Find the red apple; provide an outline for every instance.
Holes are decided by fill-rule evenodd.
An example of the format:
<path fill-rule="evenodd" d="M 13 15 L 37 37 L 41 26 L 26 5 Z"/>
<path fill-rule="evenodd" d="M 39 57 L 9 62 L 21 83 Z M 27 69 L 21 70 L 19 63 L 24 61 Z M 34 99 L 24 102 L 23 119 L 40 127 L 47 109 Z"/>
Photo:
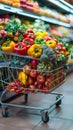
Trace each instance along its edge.
<path fill-rule="evenodd" d="M 44 84 L 45 81 L 45 77 L 44 76 L 40 74 L 40 75 L 37 76 L 37 82 L 40 84 Z"/>
<path fill-rule="evenodd" d="M 32 77 L 29 77 L 28 80 L 28 85 L 34 84 L 34 81 Z"/>
<path fill-rule="evenodd" d="M 62 43 L 57 43 L 56 48 L 57 49 L 60 51 L 62 49 L 63 45 Z"/>
<path fill-rule="evenodd" d="M 36 80 L 34 84 L 35 86 L 35 88 L 39 90 L 43 88 L 43 85 L 38 83 Z"/>
<path fill-rule="evenodd" d="M 33 92 L 35 91 L 35 86 L 33 85 L 29 85 L 28 91 Z"/>
<path fill-rule="evenodd" d="M 57 45 L 63 47 L 63 43 L 61 42 L 59 43 L 57 43 Z"/>
<path fill-rule="evenodd" d="M 38 64 L 38 61 L 34 59 L 32 59 L 30 63 L 31 67 L 31 68 L 36 69 Z"/>
<path fill-rule="evenodd" d="M 62 51 L 66 52 L 66 47 L 62 47 Z"/>
<path fill-rule="evenodd" d="M 14 87 L 15 92 L 18 88 L 17 86 L 14 86 Z"/>
<path fill-rule="evenodd" d="M 31 70 L 31 66 L 30 65 L 26 65 L 23 67 L 23 71 L 28 75 L 29 75 Z"/>
<path fill-rule="evenodd" d="M 32 70 L 30 71 L 30 75 L 32 78 L 36 78 L 38 74 L 38 72 L 34 70 Z"/>
<path fill-rule="evenodd" d="M 49 89 L 52 85 L 52 83 L 47 80 L 45 83 L 45 86 Z"/>

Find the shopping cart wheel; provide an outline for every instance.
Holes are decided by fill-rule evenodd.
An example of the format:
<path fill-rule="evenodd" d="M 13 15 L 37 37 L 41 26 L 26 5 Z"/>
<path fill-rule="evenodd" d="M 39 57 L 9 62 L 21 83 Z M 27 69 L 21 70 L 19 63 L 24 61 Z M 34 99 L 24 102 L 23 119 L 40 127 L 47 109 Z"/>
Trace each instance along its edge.
<path fill-rule="evenodd" d="M 56 101 L 56 107 L 59 107 L 61 105 L 62 101 L 60 98 L 60 96 L 59 94 L 56 98 L 57 103 Z M 59 101 L 59 99 L 60 99 L 60 100 Z"/>
<path fill-rule="evenodd" d="M 45 124 L 46 123 L 50 120 L 49 119 L 48 111 L 42 111 L 41 114 L 42 120 Z"/>
<path fill-rule="evenodd" d="M 9 108 L 3 108 L 2 111 L 2 116 L 4 117 L 8 117 L 9 114 L 8 109 Z"/>

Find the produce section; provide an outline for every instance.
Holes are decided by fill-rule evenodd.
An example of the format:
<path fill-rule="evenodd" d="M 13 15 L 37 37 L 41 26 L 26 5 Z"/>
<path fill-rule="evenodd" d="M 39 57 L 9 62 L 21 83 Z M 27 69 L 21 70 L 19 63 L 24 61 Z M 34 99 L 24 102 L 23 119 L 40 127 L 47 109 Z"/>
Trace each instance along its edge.
<path fill-rule="evenodd" d="M 0 63 L 1 68 L 3 67 L 1 64 L 4 63 L 6 71 L 6 72 L 4 72 L 5 76 L 7 72 L 8 78 L 6 80 L 6 76 L 0 80 L 0 81 L 4 87 L 4 90 L 1 96 L 1 104 L 3 109 L 2 114 L 5 117 L 9 116 L 8 115 L 8 106 L 12 106 L 26 108 L 32 109 L 31 108 L 39 110 L 42 112 L 41 116 L 44 123 L 47 123 L 49 120 L 48 111 L 54 104 L 57 108 L 61 103 L 61 100 L 64 96 L 61 94 L 51 92 L 58 87 L 63 83 L 66 76 L 65 68 L 68 60 L 68 57 L 71 55 L 72 58 L 72 45 L 61 39 L 59 39 L 64 37 L 68 38 L 70 30 L 66 28 L 62 27 L 55 27 L 56 24 L 57 25 L 62 25 L 66 27 L 71 27 L 70 22 L 71 22 L 68 16 L 61 14 L 56 11 L 55 10 L 56 16 L 54 16 L 54 10 L 49 9 L 48 7 L 44 8 L 41 7 L 39 3 L 35 2 L 30 2 L 30 3 L 25 0 L 12 1 L 6 1 L 0 0 L 1 10 L 3 13 L 0 17 Z M 36 93 L 41 92 L 39 93 L 50 94 L 55 94 L 56 96 L 56 100 L 50 107 L 46 108 L 38 108 L 31 106 L 15 104 L 8 103 L 3 101 L 5 94 L 10 93 L 20 94 L 25 95 L 25 102 L 27 103 L 28 96 L 29 92 Z M 29 17 L 33 19 L 37 18 L 34 22 L 26 20 L 25 20 L 16 14 L 23 16 Z M 4 11 L 6 11 L 9 13 L 5 14 L 4 13 Z M 50 23 L 55 24 L 55 25 L 49 25 Z M 9 14 L 12 13 L 16 15 Z M 60 31 L 61 29 L 61 33 L 59 33 Z M 59 36 L 60 38 L 56 37 Z M 69 9 L 68 12 L 70 11 Z M 47 22 L 46 24 L 44 23 Z"/>

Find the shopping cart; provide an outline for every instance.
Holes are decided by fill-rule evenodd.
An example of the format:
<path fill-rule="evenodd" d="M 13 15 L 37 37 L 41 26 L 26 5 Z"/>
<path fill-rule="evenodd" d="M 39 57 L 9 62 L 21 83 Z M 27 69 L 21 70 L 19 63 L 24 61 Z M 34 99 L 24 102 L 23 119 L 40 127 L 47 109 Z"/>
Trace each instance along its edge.
<path fill-rule="evenodd" d="M 49 112 L 51 108 L 55 105 L 56 107 L 60 107 L 58 106 L 61 105 L 62 97 L 63 99 L 63 94 L 61 94 L 57 92 L 52 92 L 61 85 L 65 80 L 66 73 L 65 72 L 65 64 L 60 63 L 59 65 L 57 64 L 53 66 L 52 65 L 48 67 L 48 70 L 38 69 L 33 69 L 32 67 L 28 68 L 25 66 L 31 66 L 30 63 L 33 59 L 33 57 L 18 55 L 19 54 L 6 53 L 1 51 L 0 53 L 1 53 L 3 58 L 4 66 L 1 66 L 2 69 L 4 67 L 6 71 L 4 72 L 5 78 L 2 79 L 1 77 L 0 82 L 2 82 L 4 89 L 4 90 L 1 96 L 2 115 L 4 117 L 8 117 L 9 113 L 8 110 L 8 106 L 17 107 L 26 108 L 24 109 L 29 109 L 40 110 L 41 114 L 42 121 L 45 123 L 47 123 L 49 120 Z M 41 95 L 50 95 L 55 97 L 55 102 L 54 99 L 48 107 L 48 103 L 46 107 L 40 107 L 40 104 L 37 108 L 35 104 L 34 107 L 31 103 L 31 105 L 26 104 L 28 103 L 28 96 L 31 92 L 34 95 L 38 96 L 38 92 Z M 14 100 L 16 98 L 23 95 L 24 95 L 25 98 L 24 105 L 23 104 L 11 103 L 11 100 Z M 11 94 L 13 93 L 15 94 L 14 98 L 12 98 L 9 100 L 5 100 L 6 95 Z M 41 62 L 40 61 L 39 59 L 35 59 L 34 57 L 34 59 L 38 61 L 37 63 Z M 42 97 L 42 99 L 41 102 L 43 99 Z M 49 97 L 48 100 L 49 102 Z"/>

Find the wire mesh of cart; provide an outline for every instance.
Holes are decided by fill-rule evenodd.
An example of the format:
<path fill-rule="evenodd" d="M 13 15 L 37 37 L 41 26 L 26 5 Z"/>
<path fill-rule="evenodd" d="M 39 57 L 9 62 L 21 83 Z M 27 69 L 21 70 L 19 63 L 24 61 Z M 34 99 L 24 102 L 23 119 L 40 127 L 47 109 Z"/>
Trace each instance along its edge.
<path fill-rule="evenodd" d="M 34 58 L 29 56 L 24 56 L 12 53 L 8 53 L 4 52 L 1 51 L 0 53 L 2 54 L 4 66 L 3 67 L 3 63 L 1 67 L 1 68 L 5 68 L 4 77 L 6 78 L 2 78 L 1 77 L 0 82 L 2 82 L 2 87 L 3 85 L 4 90 L 1 96 L 2 115 L 4 117 L 9 117 L 8 106 L 15 107 L 19 107 L 27 109 L 31 109 L 40 110 L 41 114 L 42 121 L 45 123 L 47 123 L 49 120 L 49 112 L 51 108 L 52 108 L 55 104 L 58 108 L 61 103 L 62 97 L 63 99 L 63 94 L 61 94 L 57 92 L 53 92 L 53 90 L 54 90 L 60 86 L 64 81 L 66 76 L 65 69 L 65 64 L 61 62 L 62 63 L 55 64 L 57 63 L 52 64 L 48 62 L 49 63 L 43 64 L 45 63 L 40 62 L 39 58 L 37 59 Z M 44 97 L 43 95 L 49 95 L 54 96 L 55 94 L 55 101 L 52 101 L 50 105 L 48 107 L 48 102 L 46 106 L 47 107 L 40 107 L 40 103 L 38 108 L 36 105 L 29 105 L 31 103 L 28 103 L 28 96 L 31 92 L 33 94 L 31 95 L 36 95 L 38 98 L 38 94 L 42 95 Z M 9 93 L 15 93 L 17 96 L 16 97 L 24 95 L 25 99 L 24 104 L 11 103 L 11 100 L 6 101 L 5 98 L 6 94 L 8 94 Z M 44 101 L 44 98 L 42 98 L 41 101 L 41 103 L 43 99 Z M 49 102 L 49 98 L 47 96 L 48 100 Z"/>

